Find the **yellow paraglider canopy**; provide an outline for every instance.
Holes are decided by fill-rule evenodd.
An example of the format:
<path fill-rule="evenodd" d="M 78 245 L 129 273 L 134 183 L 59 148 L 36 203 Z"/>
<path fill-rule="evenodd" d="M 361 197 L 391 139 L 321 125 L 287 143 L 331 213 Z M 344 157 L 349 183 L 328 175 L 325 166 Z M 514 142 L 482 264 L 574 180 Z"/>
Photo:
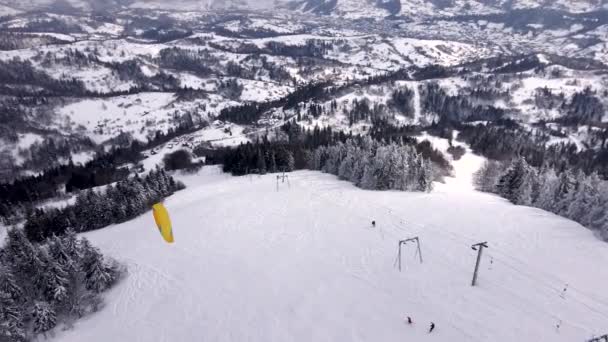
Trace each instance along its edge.
<path fill-rule="evenodd" d="M 166 242 L 170 243 L 174 242 L 171 223 L 170 218 L 168 212 L 162 203 L 157 203 L 152 206 L 154 219 L 162 236 Z"/>

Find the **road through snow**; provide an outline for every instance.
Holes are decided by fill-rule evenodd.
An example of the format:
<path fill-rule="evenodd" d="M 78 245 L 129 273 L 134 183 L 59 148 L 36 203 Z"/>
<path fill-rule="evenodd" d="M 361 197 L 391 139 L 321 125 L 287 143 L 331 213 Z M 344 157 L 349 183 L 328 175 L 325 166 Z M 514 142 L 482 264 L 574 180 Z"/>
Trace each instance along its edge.
<path fill-rule="evenodd" d="M 63 342 L 152 341 L 305 341 L 582 341 L 594 334 L 608 333 L 608 302 L 607 283 L 608 246 L 580 225 L 538 209 L 515 206 L 498 197 L 473 191 L 470 176 L 484 159 L 468 153 L 454 165 L 456 178 L 440 185 L 431 194 L 364 191 L 328 175 L 307 170 L 289 174 L 290 186 L 282 182 L 277 192 L 275 175 L 232 177 L 219 173 L 218 168 L 206 167 L 198 175 L 182 176 L 189 187 L 165 201 L 173 220 L 176 244 L 164 244 L 149 213 L 127 223 L 85 234 L 106 253 L 127 264 L 130 275 L 107 294 L 105 309 L 76 323 L 74 329 L 54 332 L 54 340 Z M 414 256 L 414 244 L 403 247 L 403 272 L 394 268 L 398 240 L 419 235 L 425 263 L 420 264 Z M 483 256 L 477 288 L 470 285 L 476 254 L 469 246 L 487 240 L 490 247 Z M 437 325 L 434 333 L 427 333 L 431 320 Z M 413 317 L 413 326 L 404 323 L 405 316 Z M 570 285 L 563 299 L 560 295 L 566 283 Z M 377 221 L 377 228 L 371 228 L 371 220 Z"/>

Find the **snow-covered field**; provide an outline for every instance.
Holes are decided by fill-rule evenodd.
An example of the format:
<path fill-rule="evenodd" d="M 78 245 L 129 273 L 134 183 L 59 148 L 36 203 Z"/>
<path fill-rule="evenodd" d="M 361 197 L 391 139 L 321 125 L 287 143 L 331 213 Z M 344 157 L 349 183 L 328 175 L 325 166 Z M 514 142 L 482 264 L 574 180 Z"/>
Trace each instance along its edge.
<path fill-rule="evenodd" d="M 54 332 L 55 341 L 445 341 L 581 341 L 607 331 L 608 313 L 607 273 L 602 267 L 608 263 L 608 246 L 578 224 L 537 209 L 515 206 L 497 197 L 472 190 L 469 178 L 482 159 L 469 153 L 454 164 L 456 177 L 429 194 L 363 191 L 330 175 L 309 171 L 293 172 L 288 183 L 277 185 L 275 176 L 233 177 L 220 173 L 218 168 L 206 167 L 198 175 L 180 176 L 189 187 L 165 201 L 173 221 L 176 243 L 168 246 L 161 239 L 150 213 L 129 222 L 86 234 L 101 250 L 127 264 L 130 275 L 107 294 L 105 309 L 76 323 L 74 329 Z M 412 243 L 404 247 L 402 273 L 394 267 L 398 240 L 419 235 L 424 263 L 418 263 Z M 478 287 L 469 286 L 476 256 L 470 245 L 487 240 L 489 245 L 482 259 Z M 431 321 L 437 325 L 434 333 L 427 333 Z M 411 316 L 415 324 L 408 326 L 403 317 Z"/>

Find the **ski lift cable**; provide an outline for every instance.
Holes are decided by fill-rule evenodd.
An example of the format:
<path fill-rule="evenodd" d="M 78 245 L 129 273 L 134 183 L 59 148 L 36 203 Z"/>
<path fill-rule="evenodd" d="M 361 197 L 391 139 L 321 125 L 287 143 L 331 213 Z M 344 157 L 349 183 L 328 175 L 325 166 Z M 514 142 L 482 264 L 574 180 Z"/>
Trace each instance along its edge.
<path fill-rule="evenodd" d="M 465 244 L 469 244 L 474 239 L 465 235 L 446 231 L 433 224 L 413 224 L 408 221 L 407 226 L 419 228 L 419 231 L 428 231 L 430 229 L 441 235 L 447 236 L 454 241 L 459 241 Z M 501 258 L 494 257 L 494 259 L 499 261 L 518 274 L 553 292 L 560 293 L 560 290 L 551 285 L 554 281 L 550 282 L 546 282 L 540 279 L 527 274 Z M 392 208 L 381 204 L 367 202 L 366 205 L 381 211 L 386 210 L 388 215 L 392 220 L 391 225 L 395 228 L 399 229 L 399 225 L 395 224 L 395 219 L 399 222 L 406 222 L 400 217 L 393 213 Z M 608 319 L 608 315 L 593 307 L 577 298 L 571 297 L 575 301 L 584 306 L 591 311 L 595 312 Z M 499 248 L 493 247 L 492 251 L 514 261 L 524 264 L 517 258 L 502 252 Z M 598 302 L 594 296 L 590 295 L 577 288 L 576 291 L 593 302 Z M 546 278 L 551 278 L 565 284 L 567 283 L 556 276 L 545 273 Z M 337 204 L 344 208 L 350 208 L 347 204 L 342 201 L 335 201 L 335 197 L 332 204 Z M 402 238 L 389 231 L 384 232 L 398 240 Z M 360 218 L 368 219 L 354 210 L 353 213 Z M 319 197 L 329 199 L 329 197 L 320 192 Z M 601 304 L 606 305 L 602 300 L 598 300 Z M 453 264 L 445 264 L 453 268 Z M 569 288 L 575 289 L 570 284 Z"/>

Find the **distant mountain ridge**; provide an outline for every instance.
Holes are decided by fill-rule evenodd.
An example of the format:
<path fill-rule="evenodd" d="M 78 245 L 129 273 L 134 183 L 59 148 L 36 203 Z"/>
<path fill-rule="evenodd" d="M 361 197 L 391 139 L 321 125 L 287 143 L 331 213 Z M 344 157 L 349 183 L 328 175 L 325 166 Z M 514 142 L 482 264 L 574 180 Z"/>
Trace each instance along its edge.
<path fill-rule="evenodd" d="M 455 16 L 464 15 L 482 15 L 508 12 L 513 10 L 537 8 L 556 10 L 574 13 L 587 12 L 601 10 L 608 10 L 608 0 L 179 0 L 170 2 L 158 0 L 110 0 L 101 2 L 97 0 L 0 0 L 0 6 L 23 11 L 33 10 L 64 9 L 72 9 L 88 11 L 103 10 L 116 10 L 126 8 L 152 8 L 194 11 L 199 10 L 228 9 L 274 9 L 281 8 L 306 13 L 322 15 L 333 15 L 348 18 L 381 18 L 390 16 L 421 17 Z"/>
<path fill-rule="evenodd" d="M 290 2 L 290 8 L 311 13 L 362 17 L 371 16 L 450 16 L 472 14 L 489 14 L 521 9 L 541 8 L 545 9 L 560 10 L 573 13 L 594 11 L 608 9 L 608 0 L 578 0 L 574 1 L 564 0 L 549 1 L 545 0 L 297 0 Z"/>

